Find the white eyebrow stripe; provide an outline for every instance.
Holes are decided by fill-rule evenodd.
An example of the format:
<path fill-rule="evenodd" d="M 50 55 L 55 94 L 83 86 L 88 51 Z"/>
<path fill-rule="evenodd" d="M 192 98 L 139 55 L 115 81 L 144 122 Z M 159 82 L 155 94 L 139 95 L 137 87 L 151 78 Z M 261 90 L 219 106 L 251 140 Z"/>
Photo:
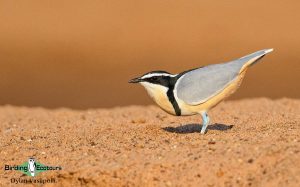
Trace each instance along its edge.
<path fill-rule="evenodd" d="M 144 79 L 145 78 L 149 78 L 155 76 L 164 76 L 175 77 L 176 75 L 169 74 L 163 73 L 151 73 L 153 74 L 149 74 L 142 76 L 144 77 L 140 77 Z"/>

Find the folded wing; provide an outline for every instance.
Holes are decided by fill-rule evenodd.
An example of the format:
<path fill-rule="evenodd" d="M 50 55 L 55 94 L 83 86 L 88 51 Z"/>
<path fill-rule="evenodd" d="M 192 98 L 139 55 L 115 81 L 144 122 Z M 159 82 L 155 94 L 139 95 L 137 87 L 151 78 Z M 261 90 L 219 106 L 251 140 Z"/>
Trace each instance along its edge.
<path fill-rule="evenodd" d="M 179 78 L 175 86 L 176 87 L 177 97 L 183 101 L 187 104 L 192 105 L 197 105 L 205 102 L 219 93 L 229 85 L 233 81 L 237 78 L 242 69 L 246 66 L 248 66 L 254 63 L 261 58 L 267 53 L 273 51 L 268 49 L 269 50 L 262 50 L 233 61 L 221 64 L 216 64 L 196 69 L 186 73 Z"/>

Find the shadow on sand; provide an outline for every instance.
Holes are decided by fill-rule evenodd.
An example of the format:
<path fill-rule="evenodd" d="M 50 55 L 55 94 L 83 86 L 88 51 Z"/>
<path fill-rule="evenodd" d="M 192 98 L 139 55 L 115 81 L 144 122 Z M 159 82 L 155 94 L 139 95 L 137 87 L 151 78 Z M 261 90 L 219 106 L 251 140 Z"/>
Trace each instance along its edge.
<path fill-rule="evenodd" d="M 176 127 L 167 127 L 161 128 L 164 130 L 168 132 L 177 133 L 181 134 L 194 133 L 196 132 L 200 133 L 202 126 L 203 125 L 197 124 L 187 124 L 185 125 L 184 125 Z M 233 125 L 217 124 L 212 124 L 207 127 L 208 130 L 214 130 L 225 131 L 230 129 L 234 126 Z"/>

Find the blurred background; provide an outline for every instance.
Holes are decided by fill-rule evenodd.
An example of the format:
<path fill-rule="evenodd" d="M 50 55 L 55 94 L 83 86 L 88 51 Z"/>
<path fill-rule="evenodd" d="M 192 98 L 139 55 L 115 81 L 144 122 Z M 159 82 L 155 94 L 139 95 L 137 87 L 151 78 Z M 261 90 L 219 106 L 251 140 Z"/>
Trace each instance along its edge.
<path fill-rule="evenodd" d="M 204 65 L 229 61 L 264 48 L 274 48 L 274 52 L 266 56 L 261 62 L 249 69 L 241 88 L 229 99 L 236 99 L 258 97 L 279 98 L 283 97 L 300 98 L 300 1 L 296 0 L 285 1 L 273 0 L 250 0 L 246 1 L 234 0 L 221 1 L 217 0 L 104 0 L 87 0 L 83 1 L 69 0 L 33 0 L 21 1 L 0 1 L 0 105 L 8 104 L 20 106 L 40 106 L 49 108 L 66 107 L 81 109 L 100 107 L 109 107 L 138 104 L 148 104 L 153 103 L 141 86 L 128 84 L 128 80 L 151 70 L 165 70 L 174 73 Z"/>

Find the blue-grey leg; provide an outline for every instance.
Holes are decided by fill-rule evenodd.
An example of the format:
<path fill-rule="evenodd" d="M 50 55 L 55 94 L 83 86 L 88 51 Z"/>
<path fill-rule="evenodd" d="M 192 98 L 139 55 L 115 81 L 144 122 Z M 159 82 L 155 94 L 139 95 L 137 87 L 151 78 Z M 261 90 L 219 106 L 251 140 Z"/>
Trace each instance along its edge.
<path fill-rule="evenodd" d="M 203 121 L 202 125 L 201 134 L 205 134 L 207 126 L 209 125 L 209 122 L 210 120 L 208 115 L 207 112 L 201 112 L 202 120 Z"/>

